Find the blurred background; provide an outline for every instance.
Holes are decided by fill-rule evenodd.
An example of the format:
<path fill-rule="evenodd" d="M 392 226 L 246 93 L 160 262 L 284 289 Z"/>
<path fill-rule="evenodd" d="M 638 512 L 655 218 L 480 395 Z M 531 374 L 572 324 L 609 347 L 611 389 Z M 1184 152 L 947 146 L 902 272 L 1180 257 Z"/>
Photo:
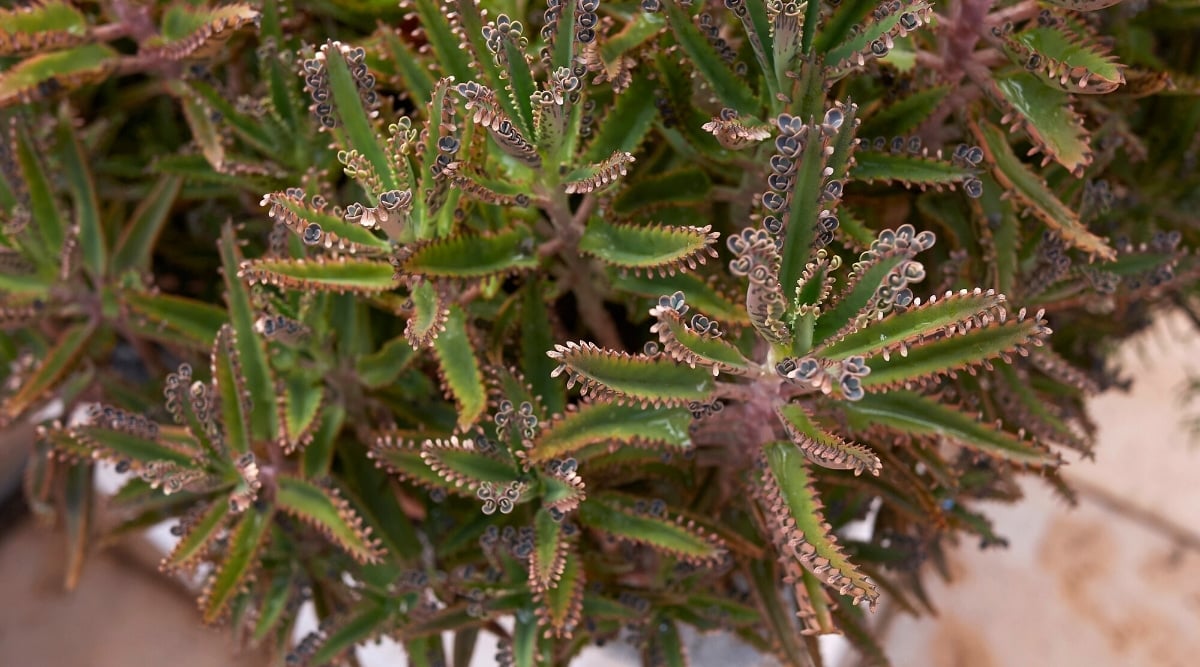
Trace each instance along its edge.
<path fill-rule="evenodd" d="M 1026 500 L 1017 506 L 995 505 L 986 508 L 1010 546 L 983 550 L 975 543 L 962 543 L 949 560 L 950 584 L 930 576 L 930 595 L 940 614 L 916 619 L 885 602 L 874 616 L 892 663 L 898 667 L 1189 667 L 1200 662 L 1200 440 L 1188 425 L 1200 412 L 1200 401 L 1186 401 L 1189 378 L 1200 377 L 1200 338 L 1181 316 L 1165 316 L 1121 352 L 1125 375 L 1138 378 L 1130 392 L 1112 391 L 1093 400 L 1089 412 L 1101 428 L 1095 461 L 1070 460 L 1065 475 L 1079 493 L 1079 507 L 1072 508 L 1035 479 L 1025 481 Z M 0 666 L 74 665 L 96 667 L 181 667 L 266 665 L 271 656 L 236 649 L 227 632 L 202 627 L 187 584 L 158 575 L 157 564 L 168 533 L 161 528 L 108 545 L 87 562 L 75 593 L 62 589 L 63 535 L 34 523 L 19 504 L 20 466 L 33 434 L 19 429 L 0 435 L 0 471 L 7 501 L 0 516 L 0 624 Z M 748 666 L 771 663 L 718 635 L 689 639 L 693 665 Z M 632 648 L 589 649 L 580 663 L 592 667 L 634 664 Z M 406 664 L 402 651 L 382 645 L 360 651 L 363 667 Z M 825 643 L 827 667 L 855 667 L 863 663 L 836 640 Z M 493 665 L 495 661 L 483 642 L 474 664 Z"/>

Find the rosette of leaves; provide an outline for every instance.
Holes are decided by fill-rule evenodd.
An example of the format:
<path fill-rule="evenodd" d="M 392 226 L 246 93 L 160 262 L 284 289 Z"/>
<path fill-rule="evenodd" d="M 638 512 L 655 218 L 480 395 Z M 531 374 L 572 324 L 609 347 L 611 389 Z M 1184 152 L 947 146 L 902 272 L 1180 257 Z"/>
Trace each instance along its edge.
<path fill-rule="evenodd" d="M 881 513 L 893 517 L 899 530 L 913 530 L 931 542 L 947 528 L 975 530 L 992 540 L 985 523 L 957 503 L 973 494 L 962 472 L 930 450 L 897 446 L 899 442 L 952 444 L 1002 469 L 1052 472 L 1061 460 L 1045 444 L 1077 445 L 1073 425 L 1058 421 L 1072 439 L 1029 440 L 1023 427 L 1017 434 L 1003 424 L 1024 424 L 1020 412 L 995 425 L 977 421 L 976 410 L 953 396 L 967 395 L 977 373 L 1024 358 L 1053 359 L 1039 353 L 1050 331 L 1041 314 L 1010 313 L 1006 297 L 990 289 L 960 290 L 920 301 L 912 289 L 927 273 L 916 256 L 934 246 L 934 234 L 905 225 L 881 232 L 838 285 L 842 257 L 827 248 L 821 234 L 837 225 L 821 222 L 835 214 L 825 208 L 812 228 L 780 223 L 775 192 L 793 192 L 793 201 L 809 198 L 833 208 L 842 189 L 828 169 L 806 182 L 802 155 L 834 155 L 857 147 L 841 107 L 834 107 L 820 124 L 806 124 L 789 115 L 780 115 L 768 191 L 762 196 L 764 228 L 748 229 L 728 239 L 731 273 L 747 279 L 744 303 L 750 326 L 745 333 L 701 312 L 691 312 L 684 292 L 662 297 L 650 311 L 657 340 L 636 356 L 584 342 L 558 345 L 549 354 L 563 374 L 591 401 L 648 407 L 688 406 L 698 420 L 695 443 L 723 463 L 723 469 L 741 468 L 741 487 L 723 500 L 750 499 L 736 511 L 718 503 L 710 511 L 753 517 L 794 591 L 795 612 L 805 633 L 838 632 L 831 609 L 875 601 L 879 589 L 839 546 L 822 511 L 821 485 L 828 484 L 845 503 L 847 488 L 884 498 Z M 792 631 L 786 615 L 770 619 L 777 645 L 789 651 L 797 646 L 780 636 Z M 1037 366 L 1053 382 L 1071 371 L 1056 359 Z M 904 508 L 915 499 L 939 517 L 930 524 Z M 781 608 L 775 589 L 759 589 L 771 610 Z M 1025 392 L 1012 405 L 1037 404 L 1037 394 Z M 912 473 L 917 460 L 926 461 L 927 473 Z M 815 472 L 822 468 L 850 472 Z"/>
<path fill-rule="evenodd" d="M 380 563 L 387 551 L 359 512 L 328 474 L 345 408 L 327 400 L 326 387 L 303 363 L 301 343 L 309 333 L 301 322 L 275 312 L 255 317 L 255 300 L 235 278 L 237 250 L 228 230 L 220 248 L 229 267 L 229 323 L 221 325 L 211 345 L 209 379 L 201 381 L 189 363 L 168 375 L 164 391 L 166 412 L 174 423 L 163 426 L 146 416 L 94 403 L 85 418 L 38 428 L 38 437 L 52 456 L 44 466 L 51 469 L 62 463 L 107 462 L 132 477 L 112 498 L 116 506 L 133 515 L 117 532 L 175 515 L 181 519 L 173 531 L 181 538 L 162 564 L 164 571 L 194 573 L 203 564 L 212 565 L 198 604 L 207 623 L 230 619 L 235 628 L 254 627 L 254 638 L 288 642 L 278 623 L 285 617 L 292 619 L 300 599 L 295 588 L 304 581 L 324 580 L 324 571 L 313 571 L 297 555 L 332 542 L 346 566 Z M 269 348 L 280 361 L 267 363 Z M 318 594 L 327 590 L 317 582 Z"/>
<path fill-rule="evenodd" d="M 0 10 L 0 56 L 17 56 L 17 60 L 0 72 L 0 108 L 55 97 L 86 85 L 97 83 L 115 74 L 126 74 L 168 67 L 174 63 L 196 62 L 217 54 L 225 43 L 240 29 L 258 22 L 260 13 L 248 4 L 236 3 L 217 6 L 181 2 L 128 4 L 113 2 L 103 4 L 101 16 L 111 22 L 98 22 L 96 17 L 62 0 L 41 0 L 21 6 Z M 123 54 L 110 43 L 121 38 L 131 38 L 139 44 L 137 54 Z"/>

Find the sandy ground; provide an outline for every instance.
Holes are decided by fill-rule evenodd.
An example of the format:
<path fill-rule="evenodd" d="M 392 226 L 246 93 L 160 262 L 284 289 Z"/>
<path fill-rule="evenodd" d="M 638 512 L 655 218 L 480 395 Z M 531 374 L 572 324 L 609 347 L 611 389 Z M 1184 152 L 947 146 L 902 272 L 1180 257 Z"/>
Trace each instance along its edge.
<path fill-rule="evenodd" d="M 1200 486 L 1200 447 L 1186 434 L 1179 394 L 1188 373 L 1200 374 L 1200 341 L 1181 320 L 1169 319 L 1124 351 L 1126 368 L 1142 379 L 1131 394 L 1108 394 L 1093 401 L 1090 412 L 1102 428 L 1096 463 L 1073 460 L 1066 475 L 1080 486 L 1081 506 L 1071 511 L 1036 480 L 1025 484 L 1027 499 L 1023 504 L 990 508 L 999 531 L 1010 539 L 1010 549 L 981 551 L 968 543 L 952 557 L 953 585 L 931 580 L 931 592 L 941 614 L 921 619 L 881 614 L 886 645 L 896 667 L 1181 667 L 1200 664 Z M 152 570 L 116 550 L 96 554 L 89 562 L 79 589 L 72 595 L 61 591 L 61 537 L 27 523 L 8 535 L 0 550 L 0 665 L 118 667 L 180 667 L 264 665 L 264 655 L 235 652 L 224 634 L 200 627 L 194 603 L 176 586 L 148 573 Z M 692 646 L 693 664 L 752 665 L 759 661 L 718 637 Z M 368 665 L 404 665 L 402 654 L 383 648 L 372 650 Z M 588 655 L 592 666 L 628 664 L 629 651 Z M 484 650 L 475 664 L 490 664 L 490 651 Z M 854 666 L 851 658 L 838 667 Z"/>

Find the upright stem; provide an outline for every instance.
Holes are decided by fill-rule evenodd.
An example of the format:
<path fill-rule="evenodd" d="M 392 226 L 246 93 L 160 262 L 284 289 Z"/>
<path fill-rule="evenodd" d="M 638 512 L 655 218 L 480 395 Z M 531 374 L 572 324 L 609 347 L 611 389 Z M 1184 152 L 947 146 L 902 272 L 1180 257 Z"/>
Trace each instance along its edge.
<path fill-rule="evenodd" d="M 615 323 L 604 307 L 603 297 L 596 288 L 597 282 L 594 278 L 595 270 L 591 263 L 579 256 L 576 249 L 579 240 L 582 236 L 587 218 L 596 205 L 596 200 L 591 194 L 585 196 L 578 211 L 572 214 L 565 194 L 557 189 L 542 188 L 538 193 L 544 210 L 548 216 L 561 244 L 555 247 L 567 268 L 566 279 L 576 297 L 578 311 L 581 319 L 603 347 L 621 351 L 624 346 Z"/>

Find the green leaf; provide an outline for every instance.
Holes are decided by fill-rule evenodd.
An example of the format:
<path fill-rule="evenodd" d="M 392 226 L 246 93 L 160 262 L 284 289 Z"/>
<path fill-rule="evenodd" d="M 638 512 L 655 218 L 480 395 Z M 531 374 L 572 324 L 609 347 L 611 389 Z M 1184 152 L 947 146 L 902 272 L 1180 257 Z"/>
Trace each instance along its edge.
<path fill-rule="evenodd" d="M 932 341 L 907 346 L 907 354 L 880 354 L 866 360 L 871 374 L 861 379 L 863 388 L 869 390 L 903 386 L 924 379 L 930 379 L 981 365 L 988 365 L 987 360 L 1010 355 L 1038 344 L 1050 331 L 1037 317 L 1022 320 L 1016 319 L 973 328 L 965 332 L 948 334 Z"/>
<path fill-rule="evenodd" d="M 378 436 L 368 455 L 392 474 L 401 478 L 426 487 L 443 489 L 464 496 L 472 495 L 468 489 L 458 487 L 452 482 L 446 481 L 427 465 L 422 457 L 420 448 L 404 441 L 403 436 L 386 434 Z M 499 466 L 499 462 L 493 459 L 489 459 L 488 465 Z M 494 475 L 499 476 L 506 474 L 495 470 Z"/>
<path fill-rule="evenodd" d="M 18 390 L 0 406 L 0 424 L 9 424 L 43 399 L 73 368 L 93 335 L 93 327 L 85 324 L 77 324 L 61 334 L 54 346 L 46 352 L 35 370 L 23 380 Z"/>
<path fill-rule="evenodd" d="M 501 276 L 536 268 L 539 261 L 534 250 L 534 239 L 525 229 L 519 228 L 497 233 L 482 235 L 463 235 L 416 243 L 404 248 L 399 267 L 402 272 L 436 278 L 480 278 L 492 276 Z"/>
<path fill-rule="evenodd" d="M 191 6 L 182 3 L 170 6 L 163 15 L 160 34 L 145 40 L 142 46 L 143 53 L 149 57 L 171 60 L 190 59 L 203 59 L 216 55 L 236 31 L 247 25 L 258 23 L 260 14 L 248 4 L 234 3 L 210 9 L 202 6 Z"/>
<path fill-rule="evenodd" d="M 0 108 L 37 101 L 63 91 L 69 91 L 105 78 L 115 66 L 119 56 L 116 51 L 104 44 L 89 44 L 67 49 L 30 56 L 0 74 Z"/>
<path fill-rule="evenodd" d="M 621 290 L 642 296 L 655 299 L 664 294 L 672 294 L 677 291 L 683 292 L 690 305 L 720 322 L 730 325 L 749 325 L 750 321 L 743 303 L 737 299 L 728 295 L 713 283 L 693 273 L 683 273 L 665 276 L 640 276 L 625 272 L 617 272 L 612 278 L 613 285 Z"/>
<path fill-rule="evenodd" d="M 215 123 L 209 107 L 203 103 L 197 94 L 180 81 L 168 81 L 168 87 L 180 100 L 185 119 L 191 131 L 193 139 L 199 147 L 202 154 L 214 171 L 223 172 L 225 165 L 225 149 L 222 135 Z"/>
<path fill-rule="evenodd" d="M 652 209 L 664 206 L 678 205 L 702 204 L 707 202 L 712 186 L 710 178 L 705 171 L 695 168 L 685 168 L 652 175 L 630 184 L 621 190 L 614 201 L 612 211 L 618 215 L 627 216 L 646 208 Z"/>
<path fill-rule="evenodd" d="M 865 326 L 847 334 L 839 340 L 830 340 L 815 350 L 815 354 L 826 359 L 839 360 L 856 355 L 873 355 L 884 349 L 892 349 L 902 343 L 910 343 L 940 334 L 947 327 L 958 326 L 999 307 L 1005 302 L 1005 296 L 991 291 L 964 291 L 958 293 L 950 292 L 940 299 L 932 296 L 924 305 L 917 305 L 901 313 L 893 314 L 881 320 L 870 320 Z"/>
<path fill-rule="evenodd" d="M 923 89 L 895 102 L 866 118 L 856 133 L 862 137 L 893 137 L 899 135 L 905 135 L 915 129 L 933 113 L 945 100 L 951 89 L 947 84 Z"/>
<path fill-rule="evenodd" d="M 323 384 L 298 373 L 294 373 L 286 378 L 285 383 L 281 418 L 282 443 L 286 451 L 292 451 L 305 444 L 312 437 L 312 433 L 325 400 L 325 389 Z"/>
<path fill-rule="evenodd" d="M 92 518 L 94 469 L 91 463 L 79 463 L 70 467 L 65 481 L 64 502 L 64 527 L 67 538 L 67 559 L 64 578 L 64 588 L 68 591 L 74 591 L 80 578 L 92 527 Z"/>
<path fill-rule="evenodd" d="M 391 614 L 387 605 L 368 598 L 343 618 L 342 622 L 326 633 L 324 640 L 307 661 L 312 665 L 330 665 L 335 659 L 378 634 L 386 627 Z"/>
<path fill-rule="evenodd" d="M 1093 157 L 1081 116 L 1075 112 L 1066 93 L 1046 86 L 1034 76 L 1026 72 L 1019 72 L 1008 76 L 995 78 L 996 84 L 1006 100 L 1025 121 L 1017 123 L 1030 137 L 1037 147 L 1076 176 L 1081 176 L 1084 168 L 1091 164 Z"/>
<path fill-rule="evenodd" d="M 330 541 L 334 543 L 360 563 L 376 563 L 381 561 L 383 554 L 377 541 L 371 536 L 370 531 L 344 498 L 332 489 L 324 488 L 298 478 L 281 475 L 277 477 L 276 503 L 280 509 L 315 528 Z"/>
<path fill-rule="evenodd" d="M 732 108 L 746 116 L 754 116 L 761 110 L 761 106 L 744 80 L 733 73 L 693 22 L 682 6 L 675 3 L 664 3 L 664 8 L 677 42 L 713 93 L 727 107 Z"/>
<path fill-rule="evenodd" d="M 243 515 L 232 530 L 225 553 L 225 557 L 208 580 L 201 598 L 201 609 L 205 623 L 214 624 L 225 615 L 234 597 L 238 595 L 250 574 L 257 566 L 257 555 L 268 535 L 273 509 L 269 508 L 262 510 L 251 506 Z"/>
<path fill-rule="evenodd" d="M 707 399 L 715 386 L 711 373 L 707 369 L 690 368 L 663 357 L 649 357 L 603 350 L 588 342 L 556 346 L 546 354 L 559 363 L 552 375 L 556 377 L 566 371 L 569 377 L 568 389 L 577 382 L 582 385 L 584 394 L 602 399 L 614 398 L 621 403 L 637 403 L 667 406 L 674 406 Z"/>
<path fill-rule="evenodd" d="M 306 447 L 303 453 L 303 476 L 307 479 L 317 478 L 328 474 L 330 469 L 338 437 L 344 423 L 346 414 L 345 408 L 339 403 L 330 402 L 325 404 L 323 415 L 310 443 Z"/>
<path fill-rule="evenodd" d="M 42 159 L 40 148 L 36 145 L 23 125 L 18 125 L 15 135 L 15 144 L 16 159 L 28 191 L 33 224 L 31 229 L 35 231 L 41 243 L 36 249 L 40 265 L 49 262 L 55 264 L 59 262 L 58 256 L 67 237 L 67 221 L 63 219 Z"/>
<path fill-rule="evenodd" d="M 537 649 L 539 633 L 535 615 L 528 613 L 519 613 L 515 615 L 512 642 L 513 660 L 512 667 L 536 667 Z M 574 6 L 570 3 L 565 4 L 569 7 Z"/>
<path fill-rule="evenodd" d="M 795 548 L 795 556 L 804 567 L 815 574 L 825 583 L 845 595 L 851 595 L 855 600 L 868 599 L 873 605 L 878 596 L 877 588 L 846 557 L 834 538 L 832 529 L 825 520 L 821 511 L 823 507 L 807 466 L 805 457 L 792 442 L 776 442 L 765 445 L 764 452 L 767 466 L 761 478 L 766 505 L 765 510 L 773 516 L 772 524 L 786 532 L 775 537 L 777 541 L 798 539 L 803 543 Z M 789 527 L 784 517 L 790 518 L 794 523 Z"/>
<path fill-rule="evenodd" d="M 71 428 L 68 433 L 72 437 L 87 443 L 88 448 L 100 452 L 111 461 L 120 460 L 128 460 L 142 464 L 164 461 L 186 468 L 192 468 L 196 465 L 192 455 L 161 442 L 127 432 L 99 426 L 82 425 Z"/>
<path fill-rule="evenodd" d="M 677 311 L 656 306 L 650 314 L 658 321 L 650 330 L 657 334 L 667 356 L 681 363 L 708 368 L 716 375 L 720 371 L 736 373 L 745 373 L 751 371 L 751 362 L 745 358 L 737 347 L 723 337 L 699 333 L 685 323 L 682 316 Z"/>
<path fill-rule="evenodd" d="M 877 289 L 886 279 L 888 275 L 910 259 L 907 254 L 896 254 L 882 258 L 857 275 L 857 281 L 850 286 L 848 291 L 843 293 L 832 307 L 824 309 L 817 321 L 813 335 L 813 341 L 824 341 L 848 326 L 854 317 L 866 307 L 873 297 Z"/>
<path fill-rule="evenodd" d="M 227 317 L 226 312 L 215 306 L 183 297 L 165 294 L 146 293 L 137 291 L 124 291 L 119 293 L 119 299 L 131 316 L 126 322 L 137 329 L 141 335 L 173 345 L 181 345 L 200 350 L 208 349 Z"/>
<path fill-rule="evenodd" d="M 141 201 L 130 219 L 125 223 L 123 232 L 117 244 L 112 257 L 112 271 L 114 275 L 119 275 L 127 270 L 148 268 L 152 251 L 165 224 L 181 188 L 182 178 L 170 175 L 162 175 L 155 182 L 151 190 Z"/>
<path fill-rule="evenodd" d="M 535 540 L 529 563 L 529 585 L 532 590 L 541 591 L 558 585 L 567 555 L 567 548 L 563 528 L 561 521 L 555 521 L 548 509 L 539 509 L 534 519 L 534 534 Z"/>
<path fill-rule="evenodd" d="M 473 445 L 460 441 L 455 436 L 447 440 L 426 440 L 421 448 L 421 459 L 445 482 L 473 491 L 480 482 L 500 484 L 506 484 L 518 479 L 521 475 L 513 463 L 479 452 Z"/>
<path fill-rule="evenodd" d="M 653 656 L 662 662 L 653 663 L 664 667 L 686 667 L 690 664 L 687 651 L 684 646 L 675 622 L 665 617 L 661 616 L 649 624 L 651 633 L 649 644 L 646 649 L 646 656 Z"/>
<path fill-rule="evenodd" d="M 237 277 L 241 256 L 235 240 L 232 225 L 227 223 L 223 228 L 219 246 L 222 262 L 222 268 L 231 323 L 236 334 L 236 345 L 247 387 L 252 397 L 269 397 L 275 395 L 275 382 L 267 362 L 265 348 L 260 338 L 254 334 L 255 313 L 251 305 L 246 287 Z M 278 434 L 277 411 L 269 409 L 251 411 L 252 435 L 255 440 L 274 440 Z"/>
<path fill-rule="evenodd" d="M 459 413 L 457 422 L 460 430 L 465 430 L 477 422 L 487 407 L 487 395 L 481 370 L 468 334 L 466 315 L 458 305 L 452 305 L 445 323 L 445 328 L 433 344 L 434 354 L 438 361 L 441 374 L 446 387 L 455 400 Z"/>
<path fill-rule="evenodd" d="M 226 96 L 203 80 L 195 79 L 186 83 L 176 82 L 176 94 L 200 102 L 202 107 L 206 107 L 219 116 L 220 122 L 232 129 L 235 134 L 256 150 L 268 156 L 273 156 L 282 152 L 277 146 L 277 136 L 272 125 L 239 110 Z"/>
<path fill-rule="evenodd" d="M 412 47 L 393 30 L 380 30 L 377 34 L 381 35 L 383 47 L 386 51 L 388 64 L 395 66 L 395 75 L 399 77 L 403 84 L 400 89 L 405 91 L 419 105 L 430 99 L 434 85 L 433 77 L 423 61 Z M 439 64 L 447 65 L 444 61 Z"/>
<path fill-rule="evenodd" d="M 580 163 L 597 163 L 616 153 L 620 154 L 637 151 L 653 124 L 657 111 L 654 105 L 644 103 L 654 95 L 654 83 L 642 76 L 636 76 L 627 89 L 617 96 L 613 105 L 594 129 L 595 135 L 583 153 Z"/>
<path fill-rule="evenodd" d="M 576 21 L 576 12 L 578 3 L 562 3 L 558 6 L 557 33 L 553 39 L 550 55 L 550 71 L 560 68 L 570 68 L 574 64 L 575 50 L 575 40 L 574 36 Z M 606 61 L 611 61 L 611 57 Z"/>
<path fill-rule="evenodd" d="M 163 569 L 189 569 L 205 556 L 213 542 L 221 536 L 221 531 L 231 513 L 230 504 L 223 497 L 219 497 L 194 521 L 188 522 L 186 531 L 169 554 L 164 558 L 161 567 Z"/>
<path fill-rule="evenodd" d="M 529 455 L 532 460 L 539 463 L 569 456 L 590 445 L 613 441 L 685 448 L 692 444 L 688 433 L 692 415 L 684 408 L 649 408 L 611 403 L 587 403 L 552 420 L 539 434 Z"/>
<path fill-rule="evenodd" d="M 82 42 L 87 36 L 87 21 L 81 12 L 68 3 L 57 0 L 44 0 L 38 3 L 22 6 L 16 9 L 0 9 L 0 55 L 8 55 L 68 47 Z"/>
<path fill-rule="evenodd" d="M 340 256 L 329 260 L 319 257 L 314 260 L 262 258 L 242 262 L 238 269 L 238 277 L 248 281 L 251 285 L 261 283 L 274 285 L 284 289 L 303 291 L 315 290 L 342 293 L 368 294 L 386 291 L 395 288 L 394 269 L 388 262 L 363 258 Z"/>
<path fill-rule="evenodd" d="M 96 283 L 105 274 L 108 255 L 105 236 L 101 227 L 99 205 L 89 164 L 74 128 L 74 120 L 68 107 L 61 108 L 57 135 L 60 160 L 74 204 L 76 225 L 79 229 L 79 243 L 82 250 L 84 265 Z"/>
<path fill-rule="evenodd" d="M 842 403 L 841 406 L 850 418 L 852 427 L 882 426 L 899 433 L 927 438 L 944 438 L 983 454 L 1018 464 L 1038 467 L 1058 465 L 1057 457 L 1009 433 L 981 422 L 976 417 L 917 394 L 903 390 L 877 394 L 869 394 L 859 401 Z"/>
<path fill-rule="evenodd" d="M 540 626 L 546 629 L 546 634 L 560 638 L 570 635 L 569 627 L 578 623 L 582 609 L 583 594 L 586 581 L 584 568 L 580 557 L 574 549 L 569 549 L 566 554 L 562 574 L 557 586 L 537 594 L 534 599 L 540 604 L 537 611 Z"/>
<path fill-rule="evenodd" d="M 332 44 L 325 47 L 325 68 L 328 74 L 333 103 L 344 128 L 349 147 L 363 155 L 381 181 L 381 191 L 399 189 L 399 183 L 376 130 L 363 106 L 358 88 L 341 49 Z M 379 193 L 367 192 L 368 197 L 374 201 Z"/>
<path fill-rule="evenodd" d="M 824 62 L 829 66 L 839 68 L 854 60 L 858 54 L 871 54 L 870 44 L 888 34 L 896 35 L 900 18 L 906 14 L 924 17 L 928 12 L 931 3 L 920 0 L 905 3 L 899 10 L 890 11 L 880 18 L 868 21 L 863 24 L 863 29 L 856 32 L 848 31 L 849 38 L 825 52 Z"/>
<path fill-rule="evenodd" d="M 812 662 L 800 642 L 800 637 L 793 624 L 792 615 L 785 610 L 781 601 L 780 576 L 776 571 L 775 564 L 769 559 L 754 560 L 750 565 L 750 583 L 764 615 L 770 638 L 779 644 L 779 649 L 792 665 L 806 665 Z"/>
<path fill-rule="evenodd" d="M 472 81 L 476 78 L 472 65 L 471 51 L 461 47 L 461 40 L 456 34 L 447 14 L 436 0 L 413 0 L 420 25 L 434 56 L 433 60 L 437 63 L 445 74 L 460 82 Z"/>
<path fill-rule="evenodd" d="M 250 400 L 257 398 L 261 401 L 266 397 L 248 397 L 245 381 L 241 374 L 241 365 L 235 339 L 236 335 L 230 325 L 223 325 L 220 330 L 213 344 L 211 362 L 223 426 L 224 442 L 236 456 L 251 451 Z M 272 409 L 269 405 L 258 409 Z"/>
<path fill-rule="evenodd" d="M 549 414 L 560 414 L 565 410 L 566 397 L 561 384 L 550 376 L 555 367 L 554 362 L 545 355 L 544 351 L 551 348 L 554 340 L 553 327 L 549 326 L 550 318 L 547 301 L 543 298 L 544 283 L 540 281 L 533 281 L 526 290 L 522 299 L 521 314 L 522 319 L 520 343 L 521 351 L 521 368 L 535 395 L 539 397 Z"/>
<path fill-rule="evenodd" d="M 1087 43 L 1087 38 L 1070 32 L 1065 26 L 1035 26 L 1015 34 L 1004 36 L 1006 49 L 1014 61 L 1032 71 L 1045 82 L 1068 92 L 1102 94 L 1113 91 L 1125 82 L 1122 66 L 1101 47 Z M 1030 60 L 1035 57 L 1038 63 L 1031 67 Z"/>
<path fill-rule="evenodd" d="M 673 519 L 667 516 L 660 517 L 636 511 L 632 502 L 625 498 L 611 494 L 591 496 L 580 505 L 579 518 L 583 524 L 619 539 L 647 546 L 684 561 L 695 563 L 714 562 L 724 556 L 727 548 L 720 539 L 681 519 Z"/>
<path fill-rule="evenodd" d="M 265 196 L 262 201 L 263 205 L 270 205 L 268 215 L 286 226 L 303 239 L 306 231 L 313 223 L 319 226 L 322 235 L 316 245 L 354 252 L 389 252 L 392 246 L 388 240 L 380 238 L 364 227 L 347 221 L 324 210 L 319 210 L 300 198 L 291 196 L 284 192 L 275 192 Z"/>
<path fill-rule="evenodd" d="M 836 46 L 841 44 L 848 38 L 853 36 L 852 32 L 855 25 L 861 22 L 869 16 L 870 12 L 878 6 L 878 0 L 848 0 L 835 6 L 834 11 L 815 36 L 814 47 L 818 53 L 826 53 Z"/>
<path fill-rule="evenodd" d="M 371 388 L 380 388 L 394 382 L 399 375 L 412 362 L 416 355 L 413 349 L 404 336 L 399 336 L 388 341 L 374 353 L 360 357 L 356 363 L 356 372 L 361 383 L 365 386 Z"/>
<path fill-rule="evenodd" d="M 805 142 L 803 151 L 796 160 L 797 167 L 785 223 L 786 230 L 779 271 L 777 278 L 786 306 L 790 307 L 794 303 L 796 286 L 811 258 L 815 222 L 824 206 L 825 170 L 833 153 L 826 150 L 833 145 L 818 126 L 809 125 L 809 139 Z M 855 124 L 852 116 L 848 116 L 835 136 L 836 144 L 847 144 L 853 137 Z M 852 113 L 853 106 L 845 110 Z"/>
<path fill-rule="evenodd" d="M 853 179 L 866 182 L 891 182 L 900 183 L 906 186 L 942 186 L 961 182 L 973 175 L 973 169 L 943 161 L 924 157 L 866 150 L 856 153 L 854 166 L 849 173 Z"/>
<path fill-rule="evenodd" d="M 776 411 L 794 442 L 813 463 L 830 469 L 853 470 L 856 476 L 866 471 L 878 477 L 882 465 L 878 457 L 868 447 L 848 443 L 814 423 L 805 408 L 797 404 L 784 404 L 776 407 Z"/>
<path fill-rule="evenodd" d="M 1116 253 L 1104 240 L 1089 231 L 1072 208 L 1065 205 L 1052 193 L 1043 179 L 1033 173 L 1013 152 L 1003 131 L 985 121 L 981 121 L 972 128 L 981 140 L 990 160 L 994 165 L 994 174 L 1002 186 L 1014 196 L 1026 204 L 1031 212 L 1059 234 L 1065 241 L 1087 254 L 1111 261 L 1116 258 Z"/>
<path fill-rule="evenodd" d="M 641 226 L 606 222 L 599 218 L 592 218 L 579 242 L 579 251 L 594 256 L 611 265 L 625 269 L 653 272 L 661 274 L 695 270 L 698 264 L 705 264 L 708 257 L 717 257 L 716 251 L 711 248 L 720 234 L 711 231 L 711 227 Z"/>
<path fill-rule="evenodd" d="M 292 590 L 296 587 L 296 583 L 290 575 L 285 573 L 273 577 L 263 596 L 252 635 L 252 641 L 256 643 L 262 642 L 272 630 L 276 628 L 288 610 L 289 603 L 292 598 Z"/>

